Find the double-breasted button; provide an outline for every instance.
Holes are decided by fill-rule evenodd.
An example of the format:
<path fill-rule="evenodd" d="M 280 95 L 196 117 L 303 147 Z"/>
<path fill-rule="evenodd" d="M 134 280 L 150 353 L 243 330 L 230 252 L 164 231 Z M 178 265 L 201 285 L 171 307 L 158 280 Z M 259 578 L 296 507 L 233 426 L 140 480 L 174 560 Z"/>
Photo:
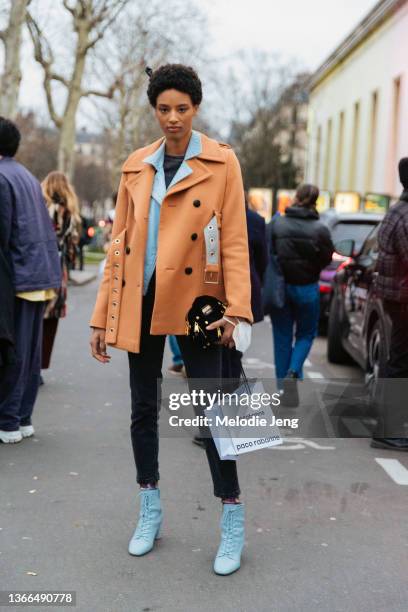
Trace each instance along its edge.
<path fill-rule="evenodd" d="M 125 287 L 126 283 L 126 281 L 124 280 L 122 280 L 122 287 Z"/>
<path fill-rule="evenodd" d="M 194 241 L 196 240 L 198 236 L 197 233 L 193 233 L 191 236 L 191 240 Z"/>
<path fill-rule="evenodd" d="M 193 271 L 191 267 L 186 267 L 185 270 L 185 274 L 188 275 L 192 274 L 192 270 Z"/>
<path fill-rule="evenodd" d="M 130 254 L 131 250 L 129 246 L 126 246 L 125 252 L 127 253 L 125 254 Z"/>
<path fill-rule="evenodd" d="M 194 200 L 193 203 L 194 207 L 198 207 L 196 208 L 200 207 L 201 203 L 201 201 L 197 199 L 198 200 Z"/>

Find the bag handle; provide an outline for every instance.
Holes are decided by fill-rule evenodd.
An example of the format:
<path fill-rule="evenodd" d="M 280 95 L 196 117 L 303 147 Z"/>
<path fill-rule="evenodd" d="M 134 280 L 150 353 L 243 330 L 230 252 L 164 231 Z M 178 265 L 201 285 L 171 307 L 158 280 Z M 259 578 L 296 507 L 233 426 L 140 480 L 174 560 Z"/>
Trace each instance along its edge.
<path fill-rule="evenodd" d="M 251 394 L 251 390 L 249 384 L 249 382 L 246 375 L 241 362 L 241 374 L 243 381 L 244 386 L 249 396 Z"/>

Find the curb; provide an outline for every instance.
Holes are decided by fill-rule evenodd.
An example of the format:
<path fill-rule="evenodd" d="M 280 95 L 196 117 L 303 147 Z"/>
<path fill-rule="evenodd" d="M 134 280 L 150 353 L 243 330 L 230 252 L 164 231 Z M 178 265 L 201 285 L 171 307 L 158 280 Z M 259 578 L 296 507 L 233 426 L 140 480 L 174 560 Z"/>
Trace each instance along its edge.
<path fill-rule="evenodd" d="M 70 272 L 69 281 L 69 285 L 78 286 L 82 286 L 88 284 L 97 279 L 97 273 L 82 271 L 74 270 Z"/>

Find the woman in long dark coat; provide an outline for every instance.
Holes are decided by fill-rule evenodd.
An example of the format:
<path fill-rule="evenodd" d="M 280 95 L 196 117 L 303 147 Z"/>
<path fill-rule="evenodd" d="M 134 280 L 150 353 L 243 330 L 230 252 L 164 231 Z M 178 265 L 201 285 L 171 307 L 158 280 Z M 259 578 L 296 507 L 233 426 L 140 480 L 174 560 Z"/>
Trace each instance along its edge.
<path fill-rule="evenodd" d="M 48 174 L 42 184 L 43 193 L 47 204 L 48 210 L 56 232 L 60 257 L 62 273 L 62 285 L 54 299 L 49 302 L 46 309 L 44 321 L 42 369 L 49 368 L 53 347 L 58 325 L 59 319 L 66 317 L 67 287 L 69 272 L 74 266 L 76 254 L 76 249 L 80 236 L 81 220 L 77 196 L 73 187 L 68 180 L 64 173 L 55 171 Z"/>

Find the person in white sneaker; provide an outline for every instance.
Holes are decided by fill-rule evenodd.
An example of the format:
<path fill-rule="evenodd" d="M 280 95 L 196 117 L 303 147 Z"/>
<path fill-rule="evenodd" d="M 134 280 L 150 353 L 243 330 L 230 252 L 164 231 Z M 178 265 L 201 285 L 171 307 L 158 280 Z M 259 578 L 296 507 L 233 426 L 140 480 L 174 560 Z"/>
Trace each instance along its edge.
<path fill-rule="evenodd" d="M 8 366 L 0 395 L 0 440 L 4 443 L 15 443 L 34 434 L 31 418 L 40 382 L 40 375 L 43 316 L 46 302 L 54 296 L 54 290 L 61 285 L 61 273 L 56 236 L 44 200 L 39 182 L 31 173 L 14 159 L 19 146 L 21 136 L 16 124 L 0 116 L 0 220 L 2 247 L 9 267 L 14 295 L 14 335 L 16 355 L 15 362 Z"/>

